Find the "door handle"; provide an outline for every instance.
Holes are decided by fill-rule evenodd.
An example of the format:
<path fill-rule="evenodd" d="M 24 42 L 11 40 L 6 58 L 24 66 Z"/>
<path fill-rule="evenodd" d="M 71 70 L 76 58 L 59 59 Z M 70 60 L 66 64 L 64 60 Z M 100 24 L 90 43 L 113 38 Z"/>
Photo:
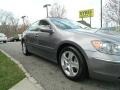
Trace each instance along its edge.
<path fill-rule="evenodd" d="M 40 35 L 36 34 L 35 37 L 38 37 Z"/>

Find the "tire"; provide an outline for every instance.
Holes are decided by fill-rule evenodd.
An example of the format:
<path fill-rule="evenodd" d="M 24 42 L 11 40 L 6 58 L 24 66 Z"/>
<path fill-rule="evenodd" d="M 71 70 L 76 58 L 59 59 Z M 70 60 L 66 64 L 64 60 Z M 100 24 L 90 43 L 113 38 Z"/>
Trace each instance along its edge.
<path fill-rule="evenodd" d="M 6 41 L 3 41 L 3 43 L 6 43 Z"/>
<path fill-rule="evenodd" d="M 31 54 L 29 53 L 26 45 L 24 41 L 22 43 L 22 53 L 27 56 Z"/>
<path fill-rule="evenodd" d="M 83 57 L 79 51 L 75 48 L 70 46 L 63 48 L 59 54 L 59 62 L 61 69 L 63 73 L 67 78 L 71 80 L 76 81 L 84 80 L 86 78 L 87 74 L 87 68 Z"/>

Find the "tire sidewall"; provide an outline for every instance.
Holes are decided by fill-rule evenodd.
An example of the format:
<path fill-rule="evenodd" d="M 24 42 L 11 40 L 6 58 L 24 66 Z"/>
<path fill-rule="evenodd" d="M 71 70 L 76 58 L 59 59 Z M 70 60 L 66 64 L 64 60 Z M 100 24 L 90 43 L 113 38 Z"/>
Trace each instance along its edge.
<path fill-rule="evenodd" d="M 62 71 L 67 78 L 73 80 L 77 81 L 80 80 L 84 79 L 85 77 L 84 76 L 86 75 L 84 75 L 86 71 L 85 72 L 86 68 L 83 60 L 83 57 L 77 49 L 71 46 L 70 46 L 63 48 L 60 53 L 59 56 L 59 64 Z M 76 56 L 78 60 L 79 65 L 79 69 L 77 75 L 74 76 L 74 77 L 66 75 L 66 74 L 63 69 L 61 63 L 61 58 L 62 54 L 66 51 L 70 51 L 73 52 Z"/>
<path fill-rule="evenodd" d="M 22 51 L 24 55 L 28 55 L 27 47 L 26 46 L 25 42 L 22 42 Z M 26 51 L 24 53 L 23 47 L 24 49 L 23 45 L 25 45 Z"/>

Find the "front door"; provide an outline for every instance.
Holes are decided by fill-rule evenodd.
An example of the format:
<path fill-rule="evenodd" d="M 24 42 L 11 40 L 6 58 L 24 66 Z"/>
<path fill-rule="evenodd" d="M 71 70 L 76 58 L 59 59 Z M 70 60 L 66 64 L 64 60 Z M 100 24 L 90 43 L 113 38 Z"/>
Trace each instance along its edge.
<path fill-rule="evenodd" d="M 55 54 L 55 47 L 54 49 L 55 45 L 55 42 L 53 42 L 57 39 L 53 37 L 55 36 L 55 32 L 51 34 L 47 32 L 45 32 L 39 31 L 37 39 L 37 43 L 39 51 L 39 54 L 47 58 L 51 59 L 53 59 L 49 57 L 53 57 L 54 58 L 55 57 L 54 52 Z M 42 27 L 48 28 L 48 30 L 51 29 L 53 29 L 51 25 L 50 25 L 48 21 L 44 20 L 42 20 L 39 22 L 39 26 Z"/>

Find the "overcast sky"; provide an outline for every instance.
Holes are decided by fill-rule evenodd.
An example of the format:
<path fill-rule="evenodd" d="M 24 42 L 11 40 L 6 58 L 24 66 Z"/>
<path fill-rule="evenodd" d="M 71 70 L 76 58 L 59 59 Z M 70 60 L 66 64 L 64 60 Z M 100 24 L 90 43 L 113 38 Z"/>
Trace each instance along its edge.
<path fill-rule="evenodd" d="M 0 9 L 3 9 L 11 12 L 18 17 L 24 16 L 22 15 L 28 16 L 28 17 L 31 22 L 33 22 L 39 19 L 47 17 L 46 16 L 46 11 L 44 7 L 43 9 L 43 5 L 47 3 L 51 4 L 52 6 L 52 4 L 57 2 L 58 3 L 65 6 L 66 12 L 66 17 L 70 19 L 77 20 L 82 20 L 79 17 L 79 12 L 80 10 L 89 9 L 94 9 L 94 17 L 92 17 L 92 26 L 95 27 L 100 27 L 100 0 L 0 0 Z M 106 0 L 103 0 L 103 5 L 104 5 Z M 84 19 L 88 22 L 89 22 L 89 19 Z"/>

